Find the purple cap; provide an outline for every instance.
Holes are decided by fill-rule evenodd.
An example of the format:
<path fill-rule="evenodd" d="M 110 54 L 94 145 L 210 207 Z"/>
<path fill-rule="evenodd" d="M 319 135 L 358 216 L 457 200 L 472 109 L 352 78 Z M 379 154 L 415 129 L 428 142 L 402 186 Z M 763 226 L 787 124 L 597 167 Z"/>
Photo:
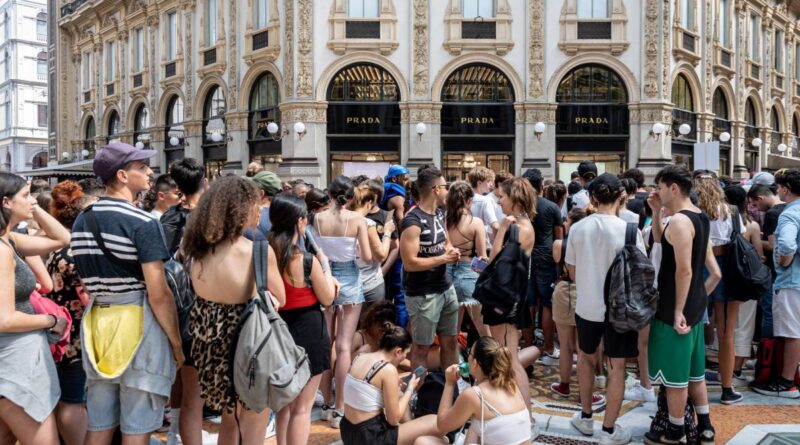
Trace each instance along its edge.
<path fill-rule="evenodd" d="M 97 176 L 104 182 L 111 178 L 128 163 L 134 161 L 140 161 L 153 157 L 158 153 L 154 150 L 140 150 L 131 145 L 121 142 L 112 142 L 102 147 L 96 155 L 93 162 L 93 172 Z"/>

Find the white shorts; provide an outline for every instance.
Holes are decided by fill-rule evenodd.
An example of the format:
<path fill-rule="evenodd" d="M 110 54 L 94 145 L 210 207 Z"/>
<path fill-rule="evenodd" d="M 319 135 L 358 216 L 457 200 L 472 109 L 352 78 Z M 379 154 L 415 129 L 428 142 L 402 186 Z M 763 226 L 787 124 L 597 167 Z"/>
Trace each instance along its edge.
<path fill-rule="evenodd" d="M 772 309 L 773 316 L 774 336 L 796 339 L 800 339 L 800 290 L 792 289 L 780 289 L 775 292 Z"/>

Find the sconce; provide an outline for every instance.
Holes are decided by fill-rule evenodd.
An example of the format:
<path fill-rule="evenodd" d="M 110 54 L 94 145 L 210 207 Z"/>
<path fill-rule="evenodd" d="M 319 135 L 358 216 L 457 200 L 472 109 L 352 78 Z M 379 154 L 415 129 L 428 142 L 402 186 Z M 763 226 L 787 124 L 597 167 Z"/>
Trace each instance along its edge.
<path fill-rule="evenodd" d="M 420 122 L 416 124 L 415 130 L 419 137 L 419 141 L 421 141 L 423 136 L 427 129 L 427 127 L 425 123 Z"/>
<path fill-rule="evenodd" d="M 730 133 L 726 132 L 722 132 L 719 136 L 719 141 L 725 143 L 726 143 L 730 141 L 731 137 Z"/>
<path fill-rule="evenodd" d="M 65 161 L 69 160 L 70 156 L 70 153 L 65 151 L 63 152 L 62 153 L 62 159 Z"/>
<path fill-rule="evenodd" d="M 665 125 L 659 122 L 653 124 L 652 128 L 648 134 L 657 141 L 659 140 L 661 134 L 665 134 L 668 136 L 673 136 L 674 134 L 673 129 L 666 129 Z M 689 124 L 685 123 L 679 126 L 678 130 L 679 136 L 677 137 L 682 137 L 687 135 L 692 131 L 692 127 Z"/>
<path fill-rule="evenodd" d="M 226 127 L 224 122 L 221 117 L 215 116 L 209 120 L 206 126 L 206 134 L 209 139 L 213 142 L 218 143 L 223 142 L 226 138 Z M 231 137 L 227 137 L 227 141 L 231 141 L 233 139 Z"/>
<path fill-rule="evenodd" d="M 145 145 L 145 144 L 149 142 L 150 138 L 149 134 L 145 133 L 146 134 L 142 134 L 137 137 L 137 141 L 134 146 L 138 149 L 144 149 Z"/>
<path fill-rule="evenodd" d="M 293 128 L 295 132 L 298 136 L 299 140 L 302 140 L 303 137 L 306 133 L 306 127 L 304 123 L 302 122 L 296 122 L 293 127 Z"/>
<path fill-rule="evenodd" d="M 171 127 L 168 133 L 170 146 L 175 147 L 181 144 L 181 139 L 184 139 L 185 129 L 182 124 L 178 124 Z M 188 141 L 183 140 L 184 147 L 189 145 Z"/>
<path fill-rule="evenodd" d="M 751 142 L 751 143 L 755 148 L 759 148 L 762 144 L 763 141 L 760 138 L 756 137 Z"/>
<path fill-rule="evenodd" d="M 546 131 L 546 126 L 543 122 L 539 121 L 541 122 L 536 122 L 534 126 L 534 133 L 538 141 L 542 140 L 541 139 L 542 134 Z"/>
<path fill-rule="evenodd" d="M 90 154 L 88 150 L 84 149 L 80 151 L 81 155 L 81 159 L 83 160 L 87 158 L 88 158 L 89 154 Z"/>
<path fill-rule="evenodd" d="M 269 122 L 267 126 L 267 131 L 270 135 L 271 138 L 275 141 L 280 141 L 282 138 L 290 133 L 289 129 L 285 126 L 278 124 L 274 122 Z M 302 122 L 298 122 L 293 125 L 294 130 L 298 135 L 299 139 L 302 139 L 306 132 L 306 127 Z M 281 127 L 284 129 L 281 132 Z"/>
<path fill-rule="evenodd" d="M 781 153 L 784 153 L 787 149 L 787 145 L 782 143 L 777 146 L 777 150 Z"/>

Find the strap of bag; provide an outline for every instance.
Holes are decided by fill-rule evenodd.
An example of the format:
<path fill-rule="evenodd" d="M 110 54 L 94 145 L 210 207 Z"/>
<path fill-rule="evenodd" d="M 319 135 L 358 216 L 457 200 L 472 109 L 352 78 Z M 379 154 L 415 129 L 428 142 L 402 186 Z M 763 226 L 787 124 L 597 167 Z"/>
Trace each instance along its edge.
<path fill-rule="evenodd" d="M 625 245 L 629 245 L 636 246 L 636 239 L 637 235 L 638 225 L 634 223 L 628 223 L 626 227 Z"/>
<path fill-rule="evenodd" d="M 735 239 L 737 235 L 740 235 L 741 229 L 740 220 L 738 210 L 736 207 L 730 207 L 732 220 L 733 230 L 731 234 L 731 240 Z"/>
<path fill-rule="evenodd" d="M 269 312 L 275 312 L 275 309 L 271 300 L 267 295 L 267 283 L 268 245 L 266 240 L 257 240 L 253 242 L 253 256 L 254 272 L 256 284 L 256 288 L 259 296 L 262 300 Z"/>
<path fill-rule="evenodd" d="M 313 264 L 313 260 L 314 256 L 308 252 L 303 252 L 303 263 L 304 279 L 305 283 L 308 288 L 312 288 L 311 275 Z"/>
<path fill-rule="evenodd" d="M 87 227 L 92 234 L 97 245 L 108 260 L 118 266 L 136 274 L 141 274 L 141 267 L 138 262 L 122 259 L 113 254 L 106 246 L 98 226 L 92 207 L 89 207 L 83 212 Z"/>

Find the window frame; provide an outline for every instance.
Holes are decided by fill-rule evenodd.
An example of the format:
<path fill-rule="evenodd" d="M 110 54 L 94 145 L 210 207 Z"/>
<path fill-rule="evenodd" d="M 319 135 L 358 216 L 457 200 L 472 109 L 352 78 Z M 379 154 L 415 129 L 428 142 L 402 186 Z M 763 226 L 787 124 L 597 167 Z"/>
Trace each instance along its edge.
<path fill-rule="evenodd" d="M 82 87 L 84 92 L 90 91 L 93 85 L 92 78 L 92 52 L 84 52 L 82 60 L 83 61 L 82 78 Z"/>
<path fill-rule="evenodd" d="M 133 53 L 132 57 L 133 71 L 135 74 L 144 70 L 144 31 L 142 27 L 138 27 L 133 30 L 133 42 L 132 49 Z"/>
<path fill-rule="evenodd" d="M 773 44 L 774 48 L 773 55 L 773 68 L 777 73 L 782 74 L 784 73 L 784 61 L 785 63 L 784 53 L 785 35 L 783 29 L 776 28 L 773 34 Z"/>
<path fill-rule="evenodd" d="M 754 12 L 751 11 L 748 28 L 748 57 L 755 62 L 760 62 L 760 33 L 761 27 L 760 16 Z"/>
<path fill-rule="evenodd" d="M 612 9 L 611 0 L 577 0 L 576 5 L 576 15 L 580 21 L 591 20 L 607 20 L 611 18 L 611 11 Z M 596 8 L 599 3 L 605 3 L 605 15 L 596 15 L 595 12 Z M 582 5 L 586 5 L 588 1 L 588 7 L 591 12 L 587 15 L 582 15 Z"/>
<path fill-rule="evenodd" d="M 47 52 L 41 50 L 37 55 L 36 62 L 37 60 L 37 80 L 47 80 L 48 70 L 48 59 Z M 44 57 L 41 56 L 44 55 Z"/>
<path fill-rule="evenodd" d="M 479 17 L 482 19 L 492 19 L 496 18 L 497 10 L 497 0 L 462 0 L 462 15 L 464 19 L 476 19 Z M 487 16 L 481 15 L 481 3 L 486 4 L 484 3 L 491 2 L 491 15 Z M 475 8 L 476 14 L 474 15 L 468 15 L 467 10 L 467 2 L 471 1 L 476 2 Z"/>
<path fill-rule="evenodd" d="M 685 29 L 689 31 L 694 31 L 696 26 L 695 7 L 694 2 L 697 0 L 681 0 L 680 6 L 679 17 L 679 22 L 681 26 Z"/>
<path fill-rule="evenodd" d="M 347 0 L 346 6 L 347 14 L 348 19 L 370 19 L 372 20 L 380 18 L 381 10 L 381 0 Z M 361 3 L 361 15 L 355 15 L 351 7 L 353 3 Z M 367 15 L 367 7 L 368 3 L 370 6 L 374 6 L 374 15 Z"/>
<path fill-rule="evenodd" d="M 254 9 L 253 14 L 254 21 L 253 22 L 253 30 L 256 31 L 267 28 L 269 21 L 269 0 L 254 0 L 253 5 Z"/>
<path fill-rule="evenodd" d="M 37 126 L 40 128 L 48 128 L 47 116 L 48 116 L 47 104 L 37 104 Z M 42 116 L 44 118 L 42 121 Z"/>
<path fill-rule="evenodd" d="M 36 26 L 37 40 L 42 41 L 47 41 L 47 13 L 39 13 L 36 17 Z"/>
<path fill-rule="evenodd" d="M 672 87 L 671 98 L 674 108 L 694 113 L 696 112 L 695 107 L 695 100 L 688 80 L 683 73 L 677 75 Z"/>
<path fill-rule="evenodd" d="M 114 81 L 116 77 L 116 53 L 115 55 L 116 47 L 116 41 L 108 41 L 106 44 L 106 52 L 105 69 L 106 83 L 110 83 Z"/>
<path fill-rule="evenodd" d="M 718 6 L 719 8 L 719 13 L 717 22 L 719 31 L 718 35 L 721 46 L 727 49 L 731 49 L 731 35 L 732 31 L 730 9 L 730 0 L 719 0 Z"/>
<path fill-rule="evenodd" d="M 218 38 L 217 19 L 217 14 L 219 6 L 216 0 L 204 0 L 204 5 L 203 5 L 206 21 L 204 29 L 203 41 L 206 48 L 214 47 Z"/>
<path fill-rule="evenodd" d="M 177 59 L 178 39 L 177 35 L 178 21 L 178 16 L 177 11 L 173 11 L 168 13 L 166 23 L 167 29 L 166 36 L 167 42 L 166 48 L 167 50 L 165 54 L 168 63 Z"/>

